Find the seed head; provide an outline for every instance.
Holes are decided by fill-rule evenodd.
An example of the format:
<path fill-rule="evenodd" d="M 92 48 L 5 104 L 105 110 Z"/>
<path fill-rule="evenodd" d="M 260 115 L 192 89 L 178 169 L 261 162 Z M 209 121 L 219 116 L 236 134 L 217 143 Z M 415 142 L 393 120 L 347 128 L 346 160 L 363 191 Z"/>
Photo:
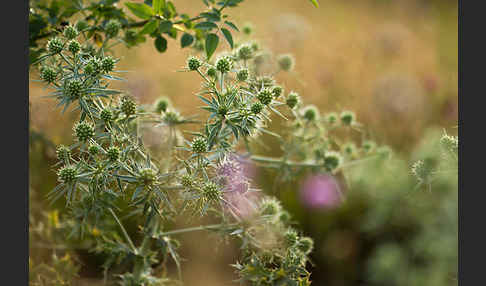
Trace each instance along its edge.
<path fill-rule="evenodd" d="M 277 85 L 272 88 L 272 93 L 274 97 L 275 98 L 276 98 L 280 97 L 283 93 L 283 87 Z"/>
<path fill-rule="evenodd" d="M 332 151 L 327 151 L 324 158 L 324 166 L 328 171 L 332 171 L 336 169 L 340 166 L 342 162 L 342 158 L 340 154 L 340 153 Z"/>
<path fill-rule="evenodd" d="M 279 214 L 282 210 L 282 208 L 279 201 L 278 201 L 274 198 L 264 198 L 261 202 L 259 207 L 261 215 L 275 216 Z"/>
<path fill-rule="evenodd" d="M 267 105 L 271 103 L 273 98 L 272 92 L 269 89 L 265 88 L 258 93 L 257 98 L 262 104 Z"/>
<path fill-rule="evenodd" d="M 149 168 L 145 168 L 141 170 L 140 170 L 137 178 L 139 183 L 144 185 L 147 186 L 153 185 L 156 180 L 156 173 L 153 169 Z"/>
<path fill-rule="evenodd" d="M 114 162 L 118 160 L 120 156 L 120 150 L 119 148 L 115 146 L 111 146 L 107 151 L 107 156 L 109 160 L 109 161 Z"/>
<path fill-rule="evenodd" d="M 216 69 L 222 73 L 226 73 L 230 71 L 232 68 L 233 63 L 231 58 L 228 56 L 222 56 L 224 57 L 220 57 L 216 62 Z"/>
<path fill-rule="evenodd" d="M 58 160 L 63 161 L 71 156 L 71 150 L 67 147 L 63 145 L 59 145 L 56 149 L 56 153 Z"/>
<path fill-rule="evenodd" d="M 48 83 L 51 83 L 55 81 L 57 74 L 54 69 L 53 69 L 49 67 L 44 67 L 41 69 L 41 73 L 40 75 L 41 79 Z"/>
<path fill-rule="evenodd" d="M 314 105 L 310 105 L 306 107 L 305 107 L 303 111 L 303 117 L 308 121 L 316 121 L 319 117 L 319 110 Z"/>
<path fill-rule="evenodd" d="M 247 68 L 242 68 L 244 69 L 240 69 L 237 73 L 237 80 L 239 81 L 243 81 L 247 80 L 249 76 L 249 72 Z"/>
<path fill-rule="evenodd" d="M 64 45 L 61 39 L 57 37 L 55 37 L 48 41 L 47 46 L 47 50 L 52 54 L 56 54 L 60 53 L 63 49 Z"/>
<path fill-rule="evenodd" d="M 79 142 L 86 142 L 86 141 L 91 138 L 95 136 L 95 131 L 94 126 L 90 123 L 88 123 L 86 121 L 80 122 L 79 122 L 75 124 L 74 128 L 75 134 Z"/>
<path fill-rule="evenodd" d="M 287 247 L 292 247 L 296 245 L 299 241 L 299 237 L 298 233 L 294 230 L 292 229 L 288 229 L 284 234 L 285 244 L 286 242 Z"/>
<path fill-rule="evenodd" d="M 192 186 L 194 179 L 191 175 L 185 174 L 180 178 L 180 182 L 183 187 L 188 188 L 192 187 Z"/>
<path fill-rule="evenodd" d="M 100 117 L 103 121 L 108 122 L 112 121 L 113 117 L 113 114 L 111 110 L 107 108 L 104 108 L 100 113 Z"/>
<path fill-rule="evenodd" d="M 299 104 L 300 100 L 298 93 L 291 91 L 288 95 L 286 101 L 287 106 L 292 109 Z"/>
<path fill-rule="evenodd" d="M 308 254 L 312 251 L 314 244 L 313 240 L 309 237 L 301 237 L 298 242 L 298 247 L 303 253 Z"/>
<path fill-rule="evenodd" d="M 64 30 L 64 35 L 67 39 L 71 40 L 77 37 L 78 35 L 78 31 L 74 26 L 68 25 L 70 26 L 66 26 Z"/>
<path fill-rule="evenodd" d="M 101 69 L 106 73 L 113 71 L 113 70 L 115 66 L 115 61 L 111 56 L 107 56 L 101 60 Z"/>
<path fill-rule="evenodd" d="M 197 57 L 191 56 L 187 59 L 187 66 L 189 70 L 194 71 L 198 69 L 202 64 L 200 60 Z"/>
<path fill-rule="evenodd" d="M 99 153 L 100 150 L 98 146 L 93 144 L 89 146 L 88 151 L 91 155 L 95 155 Z"/>
<path fill-rule="evenodd" d="M 131 97 L 126 96 L 122 99 L 121 104 L 121 106 L 120 107 L 122 111 L 127 117 L 136 113 L 137 104 L 135 102 Z"/>
<path fill-rule="evenodd" d="M 211 68 L 208 68 L 207 72 L 206 72 L 209 77 L 214 78 L 217 76 L 217 70 L 213 67 L 209 67 Z"/>
<path fill-rule="evenodd" d="M 69 81 L 66 86 L 64 91 L 66 96 L 72 99 L 80 98 L 78 97 L 81 95 L 82 87 L 82 83 L 81 81 L 77 79 L 72 79 L 74 80 Z"/>
<path fill-rule="evenodd" d="M 278 57 L 278 63 L 280 68 L 285 71 L 289 71 L 293 70 L 295 64 L 295 60 L 293 56 L 290 54 L 284 54 L 279 56 Z"/>
<path fill-rule="evenodd" d="M 247 60 L 251 59 L 254 55 L 254 51 L 251 46 L 250 44 L 244 44 L 240 46 L 237 52 L 238 58 L 242 60 Z"/>
<path fill-rule="evenodd" d="M 71 53 L 75 54 L 79 52 L 81 48 L 81 45 L 75 40 L 71 40 L 68 44 L 68 49 Z"/>
<path fill-rule="evenodd" d="M 355 113 L 351 111 L 343 111 L 340 116 L 341 121 L 344 125 L 348 125 L 348 126 L 352 125 L 355 121 Z"/>
<path fill-rule="evenodd" d="M 121 25 L 119 21 L 113 19 L 106 23 L 105 28 L 105 32 L 108 37 L 113 38 L 117 36 L 121 27 Z"/>
<path fill-rule="evenodd" d="M 264 106 L 263 104 L 259 102 L 255 102 L 251 107 L 251 112 L 255 114 L 258 114 L 263 110 Z"/>
<path fill-rule="evenodd" d="M 192 142 L 192 151 L 195 153 L 203 153 L 207 151 L 207 144 L 205 139 L 200 137 L 196 137 Z"/>
<path fill-rule="evenodd" d="M 63 166 L 58 172 L 58 180 L 63 183 L 68 184 L 69 184 L 75 181 L 77 173 L 76 169 L 72 166 Z"/>
<path fill-rule="evenodd" d="M 222 192 L 219 186 L 213 182 L 207 182 L 203 187 L 202 191 L 203 191 L 204 196 L 211 201 L 216 201 L 220 199 L 221 199 L 222 193 Z"/>

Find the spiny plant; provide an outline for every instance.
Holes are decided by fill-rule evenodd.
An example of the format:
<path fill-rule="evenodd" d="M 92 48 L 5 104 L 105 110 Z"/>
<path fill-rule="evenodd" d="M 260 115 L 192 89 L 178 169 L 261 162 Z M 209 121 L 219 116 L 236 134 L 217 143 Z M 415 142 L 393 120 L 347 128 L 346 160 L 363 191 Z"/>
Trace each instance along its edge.
<path fill-rule="evenodd" d="M 286 94 L 282 85 L 277 84 L 273 76 L 280 71 L 291 71 L 295 64 L 293 57 L 288 55 L 278 56 L 272 73 L 261 68 L 272 58 L 255 42 L 236 43 L 221 29 L 232 49 L 211 60 L 217 45 L 211 44 L 211 33 L 207 34 L 204 56 L 189 56 L 184 70 L 199 74 L 204 88 L 197 94 L 208 116 L 198 132 L 190 132 L 188 137 L 180 135 L 179 129 L 195 120 L 183 117 L 166 99 L 157 100 L 152 109 L 142 108 L 129 94 L 109 88 L 111 81 L 122 79 L 117 76 L 117 58 L 111 55 L 109 41 L 115 38 L 120 25 L 110 20 L 103 25 L 106 37 L 99 46 L 95 38 L 88 35 L 91 31 L 69 25 L 47 42 L 46 53 L 38 57 L 40 79 L 54 90 L 50 95 L 64 111 L 71 107 L 81 115 L 73 128 L 75 144 L 57 147 L 59 184 L 47 195 L 53 202 L 63 197 L 67 200 L 69 237 L 90 238 L 89 249 L 106 255 L 104 266 L 105 280 L 123 285 L 163 285 L 177 282 L 170 278 L 166 265 L 169 260 L 175 262 L 181 280 L 181 261 L 177 250 L 181 246 L 174 236 L 192 231 L 209 230 L 240 241 L 242 252 L 234 266 L 241 282 L 253 285 L 310 285 L 310 273 L 306 267 L 314 242 L 294 228 L 290 215 L 276 198 L 261 195 L 244 169 L 245 162 L 252 161 L 264 168 L 277 169 L 287 179 L 300 169 L 310 168 L 317 172 L 336 172 L 372 156 L 389 154 L 389 149 L 375 147 L 371 141 L 364 141 L 358 150 L 348 136 L 339 136 L 339 129 L 362 131 L 354 113 L 347 111 L 321 116 L 316 106 L 303 106 L 303 100 L 296 91 Z M 155 122 L 170 129 L 169 152 L 162 162 L 156 160 L 145 146 L 139 131 L 143 122 Z M 252 146 L 264 133 L 280 139 L 283 155 L 277 158 L 258 155 Z M 216 224 L 179 229 L 167 229 L 171 221 L 181 215 L 192 217 L 209 217 L 220 222 Z M 140 240 L 129 235 L 119 215 L 123 210 L 139 223 Z M 266 129 L 273 115 L 287 121 L 289 132 L 279 135 Z M 235 6 L 239 1 L 226 1 L 215 4 L 221 10 L 227 6 Z M 155 21 L 160 30 L 160 19 L 151 14 L 143 29 Z M 149 13 L 147 9 L 128 5 L 135 15 L 142 15 L 141 9 Z M 162 2 L 168 10 L 171 2 L 154 1 L 151 10 Z"/>

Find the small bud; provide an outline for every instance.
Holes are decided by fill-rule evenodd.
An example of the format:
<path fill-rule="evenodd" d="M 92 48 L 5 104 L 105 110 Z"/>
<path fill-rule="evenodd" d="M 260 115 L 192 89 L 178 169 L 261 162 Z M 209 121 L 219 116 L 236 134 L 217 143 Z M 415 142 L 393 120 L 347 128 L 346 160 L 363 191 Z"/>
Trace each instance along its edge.
<path fill-rule="evenodd" d="M 91 57 L 88 61 L 84 69 L 85 73 L 92 76 L 96 76 L 101 73 L 102 68 L 101 65 L 101 60 L 96 57 Z"/>
<path fill-rule="evenodd" d="M 88 151 L 91 155 L 95 155 L 99 153 L 100 149 L 97 145 L 93 145 L 93 144 L 89 146 Z"/>
<path fill-rule="evenodd" d="M 120 156 L 120 149 L 114 145 L 107 150 L 107 156 L 110 162 L 114 162 L 118 160 Z"/>
<path fill-rule="evenodd" d="M 280 68 L 285 71 L 289 71 L 293 70 L 295 63 L 294 57 L 290 54 L 283 54 L 285 55 L 280 55 L 277 60 Z"/>
<path fill-rule="evenodd" d="M 200 137 L 196 137 L 192 142 L 192 149 L 194 153 L 199 153 L 197 154 L 203 153 L 207 151 L 207 144 L 205 139 Z"/>
<path fill-rule="evenodd" d="M 200 60 L 196 57 L 192 56 L 187 59 L 187 66 L 189 70 L 194 71 L 198 69 L 202 64 Z"/>
<path fill-rule="evenodd" d="M 101 69 L 106 73 L 113 71 L 113 70 L 115 66 L 115 60 L 110 56 L 106 56 L 108 57 L 103 58 L 101 62 Z"/>
<path fill-rule="evenodd" d="M 313 240 L 309 237 L 304 237 L 300 238 L 298 243 L 298 247 L 303 253 L 308 254 L 312 251 L 314 244 Z"/>
<path fill-rule="evenodd" d="M 64 160 L 69 158 L 71 155 L 71 150 L 67 147 L 63 145 L 59 145 L 56 150 L 56 153 L 58 160 L 64 161 Z"/>
<path fill-rule="evenodd" d="M 210 67 L 210 69 L 209 67 L 206 73 L 209 77 L 214 78 L 217 76 L 217 71 L 214 67 Z"/>
<path fill-rule="evenodd" d="M 56 79 L 57 74 L 54 69 L 53 69 L 49 67 L 42 67 L 40 76 L 42 80 L 48 83 L 51 83 L 55 81 Z"/>
<path fill-rule="evenodd" d="M 106 23 L 105 28 L 106 35 L 111 38 L 113 38 L 117 36 L 121 27 L 121 25 L 119 21 L 113 19 Z"/>
<path fill-rule="evenodd" d="M 180 179 L 180 184 L 186 188 L 191 188 L 194 180 L 191 175 L 185 174 Z"/>
<path fill-rule="evenodd" d="M 153 169 L 149 168 L 145 168 L 141 170 L 140 170 L 137 178 L 139 183 L 145 186 L 148 186 L 153 185 L 156 180 L 156 173 Z"/>
<path fill-rule="evenodd" d="M 155 102 L 154 107 L 154 111 L 157 113 L 165 112 L 167 109 L 169 105 L 169 99 L 165 97 L 161 97 Z"/>
<path fill-rule="evenodd" d="M 283 93 L 283 89 L 282 87 L 277 85 L 272 88 L 272 93 L 274 97 L 275 98 L 276 98 L 280 97 Z"/>
<path fill-rule="evenodd" d="M 257 96 L 257 98 L 262 104 L 267 105 L 271 103 L 273 99 L 273 97 L 272 93 L 269 89 L 265 88 L 259 92 Z"/>
<path fill-rule="evenodd" d="M 338 117 L 337 113 L 333 112 L 329 113 L 326 117 L 326 121 L 329 125 L 333 125 L 337 123 Z"/>
<path fill-rule="evenodd" d="M 458 137 L 445 134 L 441 137 L 440 142 L 440 143 L 444 149 L 455 152 L 459 151 L 458 150 Z"/>
<path fill-rule="evenodd" d="M 66 26 L 64 30 L 64 35 L 67 39 L 71 40 L 77 37 L 78 36 L 78 32 L 76 28 L 74 26 L 68 25 L 70 26 Z"/>
<path fill-rule="evenodd" d="M 110 109 L 106 108 L 104 109 L 100 112 L 100 117 L 103 121 L 108 122 L 112 121 L 113 117 L 112 111 Z"/>
<path fill-rule="evenodd" d="M 356 151 L 356 147 L 354 143 L 353 142 L 349 142 L 342 146 L 342 150 L 345 155 L 349 157 L 355 156 L 354 155 Z"/>
<path fill-rule="evenodd" d="M 63 183 L 68 184 L 69 184 L 75 181 L 77 173 L 76 169 L 72 166 L 65 166 L 58 171 L 58 180 Z"/>
<path fill-rule="evenodd" d="M 355 116 L 354 112 L 350 111 L 343 111 L 340 116 L 341 121 L 344 125 L 348 125 L 349 126 L 354 124 L 356 119 L 355 120 Z"/>
<path fill-rule="evenodd" d="M 204 195 L 208 200 L 212 201 L 216 201 L 220 199 L 221 199 L 222 191 L 221 191 L 219 186 L 216 184 L 212 182 L 208 182 L 203 186 L 202 190 Z"/>
<path fill-rule="evenodd" d="M 237 80 L 239 81 L 243 81 L 247 80 L 249 76 L 249 72 L 247 68 L 242 68 L 244 69 L 240 69 L 237 73 Z"/>
<path fill-rule="evenodd" d="M 319 111 L 314 105 L 310 105 L 306 107 L 305 107 L 303 111 L 303 117 L 308 121 L 314 121 L 318 120 L 319 116 Z"/>
<path fill-rule="evenodd" d="M 274 198 L 264 198 L 261 202 L 259 208 L 262 215 L 274 216 L 279 214 L 282 210 L 282 208 L 279 201 L 278 201 Z"/>
<path fill-rule="evenodd" d="M 240 46 L 237 52 L 238 58 L 242 60 L 247 60 L 251 59 L 254 55 L 254 52 L 250 44 L 245 44 L 241 46 Z"/>
<path fill-rule="evenodd" d="M 251 46 L 254 52 L 255 50 L 255 52 L 258 51 L 260 48 L 260 44 L 259 46 L 258 42 L 253 41 L 251 44 Z"/>
<path fill-rule="evenodd" d="M 82 121 L 84 122 L 80 122 L 76 123 L 74 127 L 75 135 L 80 142 L 85 142 L 89 139 L 95 136 L 95 131 L 94 126 L 90 123 L 85 122 L 87 121 Z"/>
<path fill-rule="evenodd" d="M 73 79 L 73 80 L 67 82 L 64 92 L 66 96 L 72 99 L 77 99 L 81 95 L 82 87 L 82 83 L 81 81 L 77 79 Z"/>
<path fill-rule="evenodd" d="M 411 170 L 412 174 L 416 177 L 419 182 L 428 182 L 430 178 L 432 173 L 432 169 L 431 164 L 425 161 L 421 160 L 419 160 L 412 165 Z"/>
<path fill-rule="evenodd" d="M 222 73 L 226 73 L 230 71 L 232 68 L 233 63 L 230 57 L 228 56 L 222 56 L 224 57 L 220 57 L 216 62 L 216 69 Z"/>
<path fill-rule="evenodd" d="M 56 54 L 60 53 L 63 49 L 64 45 L 60 38 L 55 37 L 48 41 L 47 46 L 47 50 L 52 54 Z"/>
<path fill-rule="evenodd" d="M 254 28 L 252 24 L 250 23 L 245 23 L 243 27 L 242 28 L 242 32 L 246 35 L 251 35 L 253 32 Z"/>
<path fill-rule="evenodd" d="M 298 93 L 291 91 L 288 95 L 286 101 L 287 106 L 292 109 L 299 104 L 300 100 Z"/>
<path fill-rule="evenodd" d="M 254 114 L 258 114 L 263 110 L 264 106 L 263 104 L 259 102 L 255 102 L 251 107 L 251 112 Z"/>
<path fill-rule="evenodd" d="M 362 148 L 365 153 L 368 154 L 374 151 L 375 147 L 376 147 L 376 143 L 375 142 L 370 140 L 367 140 L 362 143 Z"/>
<path fill-rule="evenodd" d="M 71 53 L 75 54 L 79 52 L 81 48 L 81 45 L 75 40 L 71 40 L 68 44 L 68 49 Z"/>
<path fill-rule="evenodd" d="M 167 111 L 166 111 L 163 117 L 164 122 L 169 125 L 172 125 L 177 123 L 180 122 L 181 119 L 179 114 L 177 111 L 169 110 Z"/>
<path fill-rule="evenodd" d="M 126 96 L 122 99 L 121 103 L 121 105 L 120 107 L 122 111 L 127 117 L 136 113 L 136 110 L 137 106 L 135 102 L 131 97 L 127 96 Z"/>
<path fill-rule="evenodd" d="M 291 216 L 288 211 L 282 210 L 280 214 L 279 219 L 282 223 L 286 224 L 290 223 L 291 217 Z"/>
<path fill-rule="evenodd" d="M 298 233 L 294 230 L 292 229 L 288 229 L 285 233 L 284 235 L 285 243 L 287 247 L 292 247 L 296 245 L 298 243 L 299 239 Z"/>
<path fill-rule="evenodd" d="M 331 151 L 327 151 L 324 158 L 324 167 L 329 171 L 333 171 L 339 167 L 341 165 L 342 159 L 341 155 L 337 152 Z"/>

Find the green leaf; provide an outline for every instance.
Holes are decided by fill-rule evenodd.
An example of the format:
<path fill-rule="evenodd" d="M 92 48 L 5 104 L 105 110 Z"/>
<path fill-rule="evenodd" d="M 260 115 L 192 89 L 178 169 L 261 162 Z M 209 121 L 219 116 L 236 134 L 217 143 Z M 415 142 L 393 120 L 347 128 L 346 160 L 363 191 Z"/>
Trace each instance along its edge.
<path fill-rule="evenodd" d="M 153 0 L 152 7 L 155 14 L 159 14 L 161 6 L 161 2 L 163 1 L 159 0 Z"/>
<path fill-rule="evenodd" d="M 143 3 L 138 3 L 128 2 L 130 3 L 125 3 L 125 4 L 130 11 L 136 16 L 142 19 L 150 19 L 154 14 L 154 13 L 153 9 L 149 6 Z"/>
<path fill-rule="evenodd" d="M 159 29 L 161 33 L 169 32 L 171 30 L 173 23 L 170 21 L 162 21 L 159 26 Z"/>
<path fill-rule="evenodd" d="M 181 48 L 183 48 L 189 46 L 193 43 L 194 39 L 194 37 L 190 34 L 186 33 L 185 32 L 181 38 Z"/>
<path fill-rule="evenodd" d="M 233 39 L 231 34 L 230 31 L 224 28 L 221 29 L 221 30 L 225 38 L 229 44 L 232 49 L 233 49 Z"/>
<path fill-rule="evenodd" d="M 195 28 L 203 30 L 210 30 L 214 28 L 218 28 L 219 27 L 215 24 L 211 22 L 199 22 L 201 23 L 197 23 L 194 27 Z"/>
<path fill-rule="evenodd" d="M 310 1 L 317 9 L 319 6 L 319 5 L 317 1 L 318 0 L 310 0 Z"/>
<path fill-rule="evenodd" d="M 225 21 L 225 24 L 232 28 L 233 29 L 239 32 L 239 30 L 235 24 L 229 21 Z"/>
<path fill-rule="evenodd" d="M 161 53 L 165 52 L 167 48 L 167 40 L 163 37 L 159 35 L 155 40 L 154 43 L 157 50 Z"/>
<path fill-rule="evenodd" d="M 142 29 L 139 33 L 142 35 L 146 34 L 150 34 L 156 30 L 157 28 L 157 20 L 152 20 L 150 21 L 144 25 Z"/>
<path fill-rule="evenodd" d="M 206 18 L 208 21 L 217 22 L 221 20 L 221 18 L 218 13 L 212 12 L 204 12 L 200 14 L 200 16 Z"/>
<path fill-rule="evenodd" d="M 209 60 L 215 51 L 217 47 L 219 42 L 219 38 L 216 34 L 212 33 L 210 33 L 206 36 L 205 47 L 207 58 Z"/>

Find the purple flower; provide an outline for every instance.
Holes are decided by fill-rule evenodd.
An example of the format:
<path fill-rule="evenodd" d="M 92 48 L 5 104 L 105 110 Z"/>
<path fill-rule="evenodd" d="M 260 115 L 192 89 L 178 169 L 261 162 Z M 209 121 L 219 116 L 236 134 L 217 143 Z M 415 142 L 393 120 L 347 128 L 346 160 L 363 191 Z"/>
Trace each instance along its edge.
<path fill-rule="evenodd" d="M 337 181 L 333 176 L 325 174 L 320 174 L 318 175 L 312 175 L 306 178 L 300 190 L 300 197 L 302 201 L 307 207 L 314 208 L 331 208 L 339 205 L 342 201 L 340 188 Z"/>

